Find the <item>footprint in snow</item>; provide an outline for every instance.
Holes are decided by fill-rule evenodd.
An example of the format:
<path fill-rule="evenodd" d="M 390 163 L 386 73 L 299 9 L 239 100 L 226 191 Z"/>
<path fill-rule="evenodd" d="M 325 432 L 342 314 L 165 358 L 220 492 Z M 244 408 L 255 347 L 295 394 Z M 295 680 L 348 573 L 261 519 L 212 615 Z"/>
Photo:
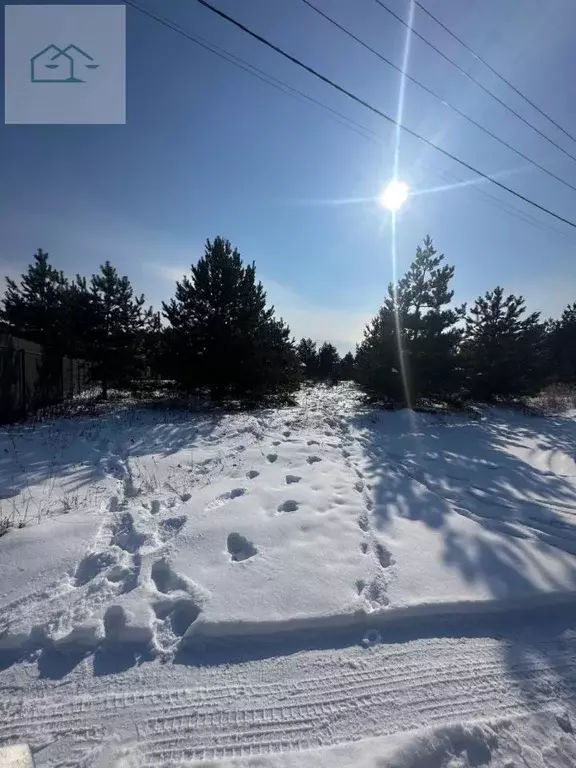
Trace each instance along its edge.
<path fill-rule="evenodd" d="M 387 595 L 385 586 L 376 580 L 374 580 L 363 590 L 362 595 L 368 602 L 372 610 L 376 610 L 389 605 L 390 601 Z"/>
<path fill-rule="evenodd" d="M 254 470 L 251 470 L 247 472 L 246 475 L 249 479 L 253 479 L 259 476 L 260 473 L 258 471 Z"/>
<path fill-rule="evenodd" d="M 288 474 L 285 479 L 287 484 L 291 484 L 298 483 L 301 479 L 301 477 L 296 475 Z"/>
<path fill-rule="evenodd" d="M 177 535 L 181 531 L 188 519 L 187 515 L 182 515 L 165 519 L 160 524 L 160 531 L 162 536 L 165 540 Z"/>
<path fill-rule="evenodd" d="M 358 525 L 359 527 L 363 532 L 367 532 L 369 529 L 369 522 L 367 516 L 363 513 L 358 519 Z"/>
<path fill-rule="evenodd" d="M 307 445 L 310 446 L 315 445 L 319 445 L 319 442 L 316 440 L 315 440 L 312 439 L 307 441 Z"/>
<path fill-rule="evenodd" d="M 123 480 L 123 486 L 124 494 L 125 498 L 133 498 L 138 495 L 139 489 L 134 484 L 133 478 L 130 476 Z"/>
<path fill-rule="evenodd" d="M 252 557 L 258 553 L 257 549 L 251 541 L 237 532 L 233 532 L 228 535 L 227 542 L 227 548 L 233 562 L 238 562 L 246 560 Z"/>
<path fill-rule="evenodd" d="M 211 510 L 216 509 L 224 505 L 226 502 L 234 499 L 244 495 L 247 491 L 247 489 L 242 487 L 238 487 L 226 492 L 221 494 L 214 499 L 210 502 L 208 502 L 205 508 L 207 510 Z"/>
<path fill-rule="evenodd" d="M 134 519 L 130 512 L 124 512 L 112 527 L 112 536 L 109 544 L 117 546 L 129 553 L 134 553 L 138 551 L 147 538 L 146 534 L 138 532 L 134 526 Z"/>
<path fill-rule="evenodd" d="M 199 616 L 206 598 L 199 587 L 188 579 L 178 574 L 164 558 L 155 562 L 152 566 L 151 577 L 158 591 L 163 597 L 151 604 L 158 620 L 162 622 L 171 629 L 173 636 L 182 637 Z"/>
<path fill-rule="evenodd" d="M 299 506 L 295 500 L 289 499 L 280 504 L 276 510 L 281 513 L 288 512 L 293 512 L 297 510 Z"/>
<path fill-rule="evenodd" d="M 282 432 L 282 435 L 286 438 L 290 437 L 291 433 L 289 430 L 286 430 Z"/>
<path fill-rule="evenodd" d="M 270 463 L 274 463 L 277 459 L 278 458 L 278 454 L 274 453 L 269 453 L 266 458 Z"/>
<path fill-rule="evenodd" d="M 281 441 L 277 440 L 275 441 L 273 441 L 272 445 L 276 447 L 276 446 L 280 445 Z"/>
<path fill-rule="evenodd" d="M 123 608 L 118 605 L 111 605 L 106 611 L 103 618 L 104 630 L 106 639 L 110 642 L 116 642 L 120 641 L 122 633 L 127 623 L 127 617 Z"/>
<path fill-rule="evenodd" d="M 380 543 L 376 543 L 375 548 L 376 555 L 378 559 L 380 566 L 384 569 L 388 568 L 392 563 L 392 558 L 390 552 Z"/>
<path fill-rule="evenodd" d="M 307 457 L 307 462 L 310 464 L 316 463 L 321 461 L 321 458 L 317 456 L 314 455 L 312 456 Z"/>
<path fill-rule="evenodd" d="M 151 570 L 151 577 L 158 592 L 166 594 L 176 591 L 188 591 L 189 585 L 186 579 L 175 572 L 164 558 L 153 563 Z"/>
<path fill-rule="evenodd" d="M 185 634 L 188 629 L 197 619 L 200 614 L 201 610 L 194 600 L 187 598 L 179 598 L 175 600 L 168 599 L 155 602 L 152 607 L 158 620 L 168 621 L 174 635 L 181 637 Z"/>
<path fill-rule="evenodd" d="M 106 569 L 117 564 L 117 559 L 112 551 L 103 551 L 99 552 L 90 552 L 79 561 L 74 576 L 75 586 L 78 587 L 86 584 L 95 578 Z"/>

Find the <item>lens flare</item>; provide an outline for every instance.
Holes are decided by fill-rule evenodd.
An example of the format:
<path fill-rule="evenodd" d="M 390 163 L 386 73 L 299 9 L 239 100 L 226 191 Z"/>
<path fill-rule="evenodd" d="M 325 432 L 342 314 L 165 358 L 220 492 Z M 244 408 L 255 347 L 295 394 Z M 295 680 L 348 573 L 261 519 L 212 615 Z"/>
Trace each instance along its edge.
<path fill-rule="evenodd" d="M 384 208 L 392 212 L 395 212 L 399 210 L 409 197 L 409 188 L 407 184 L 395 179 L 390 181 L 382 193 L 379 199 L 380 205 Z"/>

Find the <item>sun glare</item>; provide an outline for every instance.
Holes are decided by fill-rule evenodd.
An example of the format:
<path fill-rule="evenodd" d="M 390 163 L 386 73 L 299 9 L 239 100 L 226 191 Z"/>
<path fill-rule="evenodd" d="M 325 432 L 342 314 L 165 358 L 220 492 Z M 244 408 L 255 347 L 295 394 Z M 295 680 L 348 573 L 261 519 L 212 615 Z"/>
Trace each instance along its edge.
<path fill-rule="evenodd" d="M 379 198 L 380 205 L 390 211 L 395 212 L 399 210 L 409 197 L 409 186 L 405 183 L 395 179 L 390 181 Z"/>

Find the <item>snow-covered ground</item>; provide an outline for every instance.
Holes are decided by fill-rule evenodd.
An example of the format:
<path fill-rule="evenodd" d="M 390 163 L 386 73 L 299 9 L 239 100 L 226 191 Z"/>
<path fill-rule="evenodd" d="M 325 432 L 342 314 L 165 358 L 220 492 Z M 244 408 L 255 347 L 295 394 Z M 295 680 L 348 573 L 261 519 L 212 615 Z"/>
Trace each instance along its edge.
<path fill-rule="evenodd" d="M 185 762 L 242 760 L 246 765 L 303 766 L 345 765 L 429 767 L 575 765 L 576 623 L 576 423 L 572 413 L 544 419 L 490 409 L 479 418 L 375 411 L 362 406 L 351 386 L 303 390 L 297 407 L 245 413 L 204 415 L 119 406 L 106 416 L 62 419 L 7 429 L 0 434 L 0 516 L 28 523 L 0 537 L 0 741 L 30 741 L 38 766 L 168 765 Z"/>

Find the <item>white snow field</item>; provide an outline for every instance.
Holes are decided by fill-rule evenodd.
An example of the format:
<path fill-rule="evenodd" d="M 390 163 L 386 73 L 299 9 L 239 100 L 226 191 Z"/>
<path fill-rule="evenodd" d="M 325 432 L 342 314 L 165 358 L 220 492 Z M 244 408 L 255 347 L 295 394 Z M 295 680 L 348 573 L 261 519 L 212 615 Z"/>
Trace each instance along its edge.
<path fill-rule="evenodd" d="M 576 549 L 576 421 L 573 414 L 543 418 L 488 408 L 479 417 L 377 411 L 363 406 L 351 385 L 303 390 L 295 407 L 229 414 L 203 414 L 117 405 L 106 415 L 56 419 L 0 432 L 0 518 L 27 522 L 0 537 L 0 745 L 29 742 L 37 766 L 96 766 L 121 765 L 372 766 L 380 768 L 553 767 L 576 763 Z"/>

